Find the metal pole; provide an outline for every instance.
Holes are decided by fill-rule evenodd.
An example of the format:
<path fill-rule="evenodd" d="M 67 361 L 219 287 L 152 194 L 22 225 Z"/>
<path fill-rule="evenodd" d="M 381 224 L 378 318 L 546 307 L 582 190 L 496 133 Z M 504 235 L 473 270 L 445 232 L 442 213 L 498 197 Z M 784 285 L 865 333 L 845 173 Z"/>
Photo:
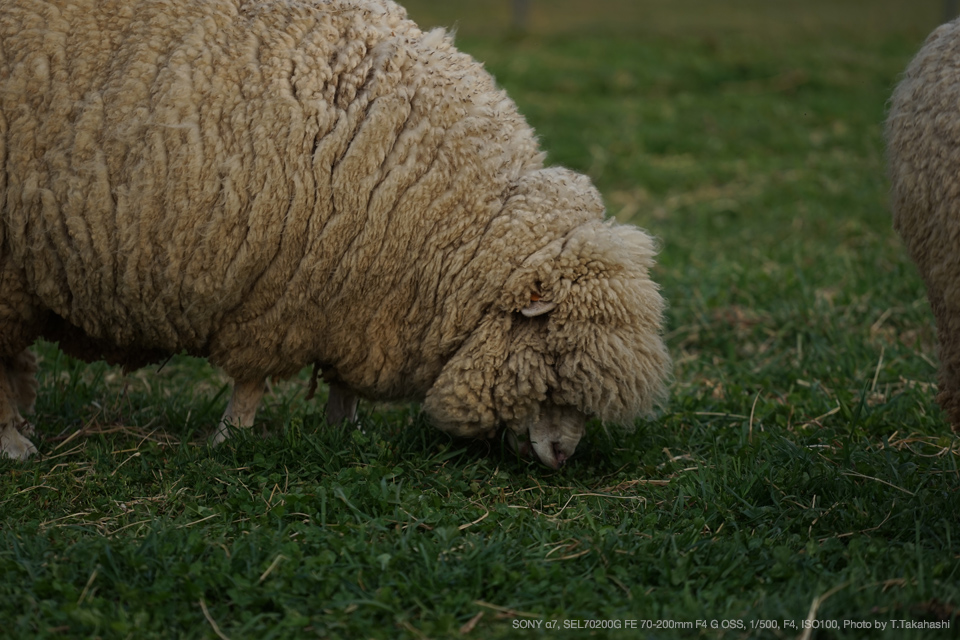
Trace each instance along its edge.
<path fill-rule="evenodd" d="M 513 0 L 513 26 L 516 31 L 524 32 L 528 30 L 529 22 L 529 18 L 530 0 Z"/>

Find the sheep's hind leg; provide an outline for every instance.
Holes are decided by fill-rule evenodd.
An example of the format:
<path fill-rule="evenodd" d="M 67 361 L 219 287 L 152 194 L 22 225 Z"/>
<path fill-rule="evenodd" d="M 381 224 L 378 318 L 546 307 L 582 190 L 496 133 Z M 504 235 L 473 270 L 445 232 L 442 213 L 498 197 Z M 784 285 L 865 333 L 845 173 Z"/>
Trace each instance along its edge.
<path fill-rule="evenodd" d="M 258 407 L 265 390 L 265 380 L 242 382 L 235 382 L 231 398 L 216 431 L 211 440 L 211 444 L 215 446 L 219 444 L 229 437 L 230 428 L 248 428 L 253 425 Z"/>
<path fill-rule="evenodd" d="M 938 338 L 938 353 L 940 364 L 938 375 L 938 393 L 936 399 L 945 413 L 955 432 L 960 432 L 960 309 L 947 303 L 948 299 L 935 284 L 928 282 L 928 297 L 936 322 Z"/>
<path fill-rule="evenodd" d="M 21 416 L 19 411 L 32 412 L 36 396 L 37 384 L 35 379 L 36 363 L 34 356 L 29 350 L 25 350 L 13 358 L 0 358 L 0 453 L 8 458 L 24 460 L 37 451 L 35 447 L 25 435 L 33 434 L 33 429 Z"/>
<path fill-rule="evenodd" d="M 330 383 L 328 400 L 326 406 L 326 418 L 328 424 L 349 423 L 355 423 L 356 421 L 358 402 L 359 398 L 354 392 L 347 388 L 336 383 Z"/>

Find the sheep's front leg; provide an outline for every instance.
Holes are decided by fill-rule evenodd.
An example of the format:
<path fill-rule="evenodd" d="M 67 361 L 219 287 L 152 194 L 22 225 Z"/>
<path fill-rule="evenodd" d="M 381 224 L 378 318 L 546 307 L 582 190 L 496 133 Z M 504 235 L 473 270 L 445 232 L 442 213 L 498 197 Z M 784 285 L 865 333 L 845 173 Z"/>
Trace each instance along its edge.
<path fill-rule="evenodd" d="M 0 454 L 13 459 L 24 460 L 37 451 L 34 445 L 20 431 L 31 434 L 34 430 L 22 417 L 18 409 L 28 412 L 32 411 L 36 393 L 37 385 L 35 380 L 36 364 L 33 354 L 26 350 L 11 359 L 0 359 Z"/>
<path fill-rule="evenodd" d="M 354 392 L 347 388 L 336 383 L 330 383 L 328 400 L 326 406 L 326 418 L 328 424 L 346 423 L 352 423 L 356 422 L 356 418 L 358 402 L 358 397 Z"/>
<path fill-rule="evenodd" d="M 211 444 L 217 445 L 229 437 L 229 428 L 248 428 L 253 425 L 258 407 L 265 390 L 265 380 L 261 379 L 256 381 L 242 382 L 235 382 L 232 395 L 216 432 L 212 438 Z"/>
<path fill-rule="evenodd" d="M 29 439 L 23 436 L 17 428 L 24 421 L 15 409 L 11 412 L 7 411 L 7 407 L 0 407 L 0 452 L 4 456 L 16 460 L 25 460 L 31 455 L 38 451 Z"/>

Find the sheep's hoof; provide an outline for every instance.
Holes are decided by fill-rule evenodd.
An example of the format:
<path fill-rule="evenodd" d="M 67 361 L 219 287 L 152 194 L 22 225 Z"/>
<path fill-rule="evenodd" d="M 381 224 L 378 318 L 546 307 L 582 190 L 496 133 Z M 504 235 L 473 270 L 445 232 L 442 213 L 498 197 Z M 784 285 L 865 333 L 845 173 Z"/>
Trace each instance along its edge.
<path fill-rule="evenodd" d="M 24 421 L 17 426 L 19 433 L 28 438 L 35 435 L 35 428 L 33 424 L 27 421 Z"/>
<path fill-rule="evenodd" d="M 10 423 L 0 428 L 0 451 L 5 456 L 11 459 L 18 460 L 26 460 L 31 455 L 37 452 L 37 448 Z"/>
<path fill-rule="evenodd" d="M 209 440 L 211 446 L 215 447 L 219 445 L 230 437 L 231 428 L 236 428 L 221 419 L 216 430 Z"/>
<path fill-rule="evenodd" d="M 357 410 L 359 397 L 347 388 L 335 383 L 331 383 L 330 386 L 328 400 L 326 406 L 326 420 L 329 425 L 344 423 L 348 424 L 357 423 Z"/>

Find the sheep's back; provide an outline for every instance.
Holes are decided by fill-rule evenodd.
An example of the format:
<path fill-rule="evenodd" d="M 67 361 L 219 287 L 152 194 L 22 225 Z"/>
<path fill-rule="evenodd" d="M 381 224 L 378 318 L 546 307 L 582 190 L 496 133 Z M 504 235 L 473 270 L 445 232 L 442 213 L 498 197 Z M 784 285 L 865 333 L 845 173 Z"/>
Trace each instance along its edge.
<path fill-rule="evenodd" d="M 41 303 L 89 335 L 120 346 L 206 354 L 230 371 L 289 373 L 316 358 L 356 372 L 356 385 L 391 386 L 416 341 L 444 339 L 434 317 L 452 277 L 442 263 L 458 263 L 501 207 L 509 184 L 540 160 L 531 132 L 478 64 L 453 49 L 443 33 L 422 34 L 393 3 L 362 0 L 321 3 L 149 2 L 89 2 L 67 4 L 22 2 L 0 9 L 0 159 L 6 168 L 2 212 L 6 247 Z"/>
<path fill-rule="evenodd" d="M 895 228 L 903 238 L 910 254 L 927 282 L 953 299 L 958 294 L 960 265 L 956 265 L 957 248 L 960 244 L 960 113 L 960 23 L 952 22 L 942 26 L 932 33 L 908 67 L 893 95 L 886 125 L 888 163 L 891 182 L 891 204 Z"/>

